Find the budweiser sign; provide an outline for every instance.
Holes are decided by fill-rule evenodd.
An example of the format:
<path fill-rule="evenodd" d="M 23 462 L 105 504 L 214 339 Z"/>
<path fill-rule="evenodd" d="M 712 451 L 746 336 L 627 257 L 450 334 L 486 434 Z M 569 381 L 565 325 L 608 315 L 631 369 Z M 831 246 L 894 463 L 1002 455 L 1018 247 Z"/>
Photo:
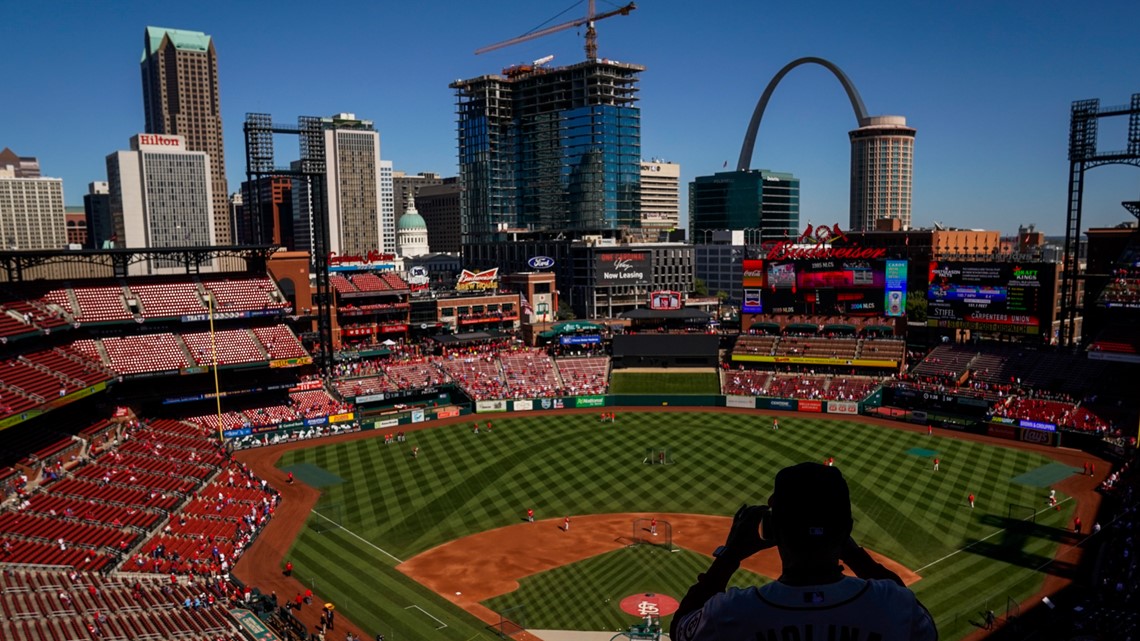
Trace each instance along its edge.
<path fill-rule="evenodd" d="M 460 291 L 485 290 L 492 290 L 497 288 L 497 284 L 498 268 L 491 269 L 478 272 L 474 272 L 464 269 L 458 279 L 456 284 L 455 289 Z"/>
<path fill-rule="evenodd" d="M 804 259 L 874 259 L 886 257 L 887 252 L 886 248 L 866 248 L 855 246 L 832 247 L 832 243 L 836 241 L 850 242 L 847 236 L 836 223 L 831 227 L 824 225 L 815 228 L 810 224 L 797 239 L 764 243 L 763 248 L 767 251 L 766 260 Z"/>

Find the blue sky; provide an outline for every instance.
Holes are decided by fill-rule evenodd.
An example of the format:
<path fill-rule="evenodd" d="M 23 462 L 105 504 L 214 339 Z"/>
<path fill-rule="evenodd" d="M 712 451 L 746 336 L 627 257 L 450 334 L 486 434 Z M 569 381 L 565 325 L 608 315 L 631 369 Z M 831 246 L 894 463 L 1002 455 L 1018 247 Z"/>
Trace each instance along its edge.
<path fill-rule="evenodd" d="M 640 0 L 636 12 L 598 22 L 600 56 L 647 66 L 641 85 L 643 155 L 680 162 L 683 182 L 733 166 L 754 104 L 771 77 L 785 64 L 804 55 L 827 58 L 842 68 L 857 86 L 870 113 L 904 115 L 917 130 L 913 208 L 915 225 L 943 224 L 1015 231 L 1018 223 L 1035 223 L 1049 234 L 1063 234 L 1068 176 L 1067 139 L 1071 101 L 1099 97 L 1104 105 L 1125 104 L 1140 88 L 1140 42 L 1135 38 L 1140 2 L 965 1 L 961 2 L 782 2 Z M 105 180 L 105 157 L 143 129 L 139 63 L 146 24 L 211 33 L 218 47 L 227 168 L 232 192 L 245 175 L 241 123 L 246 112 L 269 112 L 279 121 L 347 111 L 375 121 L 381 135 L 382 155 L 402 171 L 456 173 L 454 100 L 447 83 L 553 54 L 555 65 L 582 61 L 582 31 L 575 29 L 476 57 L 474 49 L 521 34 L 553 18 L 558 23 L 586 13 L 571 0 L 468 0 L 337 2 L 139 2 L 9 2 L 0 21 L 6 61 L 0 68 L 0 147 L 39 157 L 45 175 L 63 177 L 67 204 L 80 204 L 88 181 Z M 804 65 L 783 80 L 768 107 L 751 167 L 796 173 L 801 180 L 801 223 L 846 223 L 848 209 L 849 131 L 856 123 L 840 84 L 822 68 Z M 1085 226 L 1113 225 L 1129 217 L 1118 203 L 1140 198 L 1140 168 L 1109 166 L 1086 174 Z M 1101 149 L 1124 149 L 1127 121 L 1102 120 Z M 599 12 L 617 6 L 598 0 Z"/>

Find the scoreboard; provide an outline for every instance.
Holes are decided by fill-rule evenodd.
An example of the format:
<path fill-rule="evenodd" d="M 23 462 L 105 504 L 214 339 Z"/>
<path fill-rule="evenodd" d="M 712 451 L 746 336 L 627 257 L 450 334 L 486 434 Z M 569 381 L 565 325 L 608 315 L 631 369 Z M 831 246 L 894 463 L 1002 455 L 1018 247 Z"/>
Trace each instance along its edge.
<path fill-rule="evenodd" d="M 899 317 L 905 315 L 906 301 L 907 261 L 875 259 L 836 259 L 814 260 L 745 260 L 743 265 L 744 313 L 759 314 L 791 314 L 881 316 Z"/>
<path fill-rule="evenodd" d="M 1049 308 L 1052 304 L 1056 277 L 1054 265 L 1046 263 L 1003 263 L 930 261 L 927 301 L 928 307 L 928 326 L 1033 335 L 1041 334 L 1041 324 L 1050 322 Z"/>

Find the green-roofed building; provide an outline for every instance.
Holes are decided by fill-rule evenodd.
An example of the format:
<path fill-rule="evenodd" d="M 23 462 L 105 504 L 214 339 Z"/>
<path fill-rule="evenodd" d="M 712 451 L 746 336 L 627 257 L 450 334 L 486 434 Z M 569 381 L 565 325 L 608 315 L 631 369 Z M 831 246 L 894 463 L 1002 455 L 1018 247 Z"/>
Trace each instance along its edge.
<path fill-rule="evenodd" d="M 215 47 L 211 36 L 201 32 L 148 26 L 145 30 L 141 65 L 146 133 L 184 136 L 187 151 L 205 151 L 210 157 L 212 203 L 211 208 L 217 245 L 227 245 L 233 243 L 228 205 L 218 81 L 218 67 Z"/>

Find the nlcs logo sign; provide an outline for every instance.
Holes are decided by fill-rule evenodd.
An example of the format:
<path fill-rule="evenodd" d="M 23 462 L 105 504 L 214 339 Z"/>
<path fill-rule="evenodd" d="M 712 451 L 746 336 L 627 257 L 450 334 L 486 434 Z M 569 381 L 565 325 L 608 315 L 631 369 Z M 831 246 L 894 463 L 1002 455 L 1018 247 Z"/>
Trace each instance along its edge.
<path fill-rule="evenodd" d="M 553 267 L 555 261 L 553 258 L 545 256 L 536 256 L 528 259 L 528 265 L 534 269 L 547 269 Z"/>

